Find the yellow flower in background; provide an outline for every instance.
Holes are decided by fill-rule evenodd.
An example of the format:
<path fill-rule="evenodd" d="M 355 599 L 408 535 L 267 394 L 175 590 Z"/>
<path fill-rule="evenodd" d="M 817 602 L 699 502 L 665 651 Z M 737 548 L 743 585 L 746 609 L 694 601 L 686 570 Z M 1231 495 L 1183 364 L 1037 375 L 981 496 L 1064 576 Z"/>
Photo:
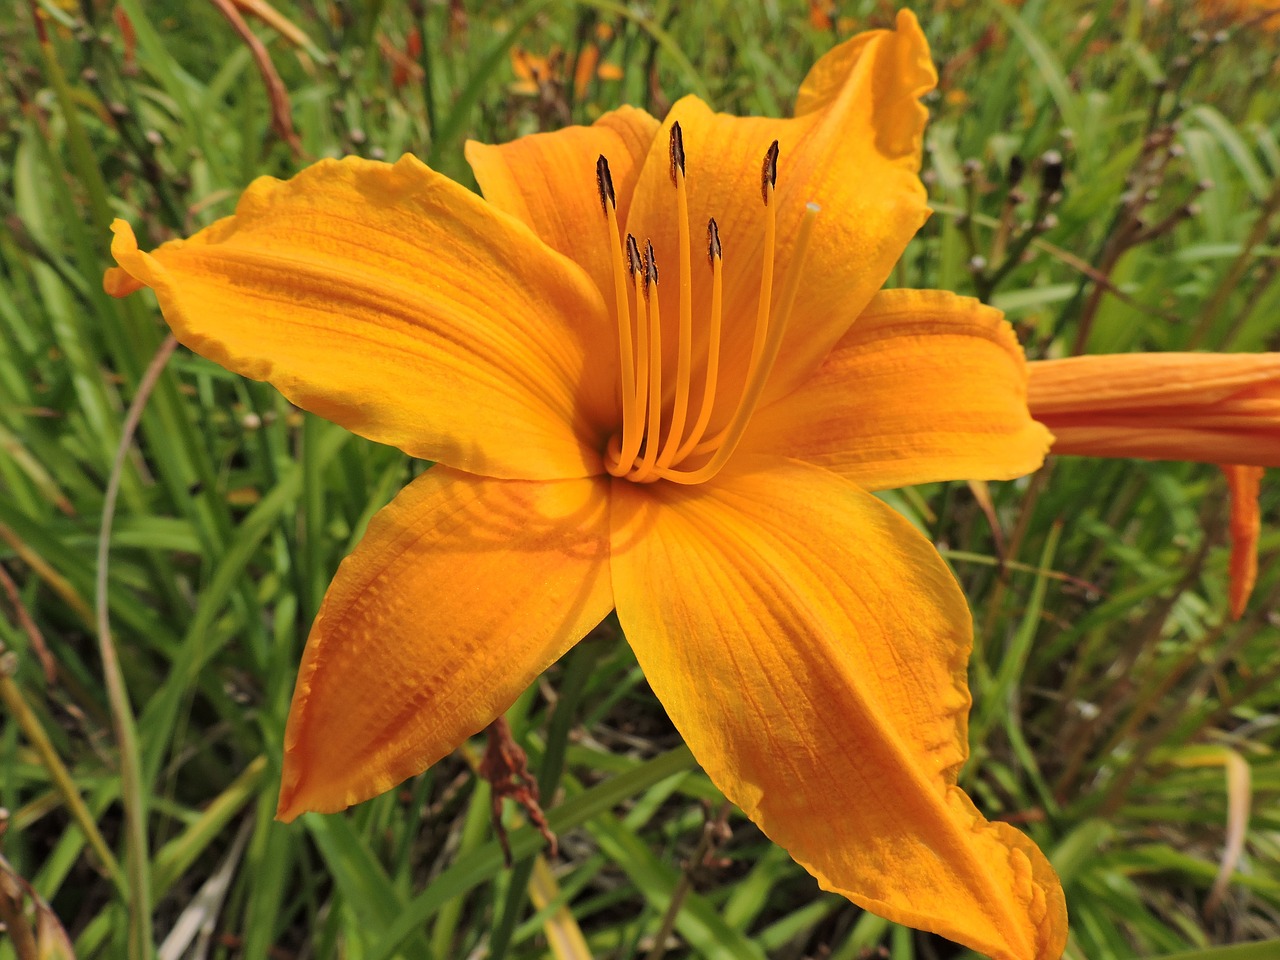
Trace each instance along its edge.
<path fill-rule="evenodd" d="M 931 543 L 868 490 L 950 478 L 1010 478 L 1037 468 L 1050 438 L 1027 414 L 1025 363 L 1011 330 L 996 311 L 944 292 L 878 289 L 928 212 L 918 173 L 925 111 L 917 100 L 936 80 L 917 21 L 904 11 L 894 29 L 858 35 L 821 58 L 800 88 L 794 119 L 731 118 L 688 96 L 662 122 L 627 107 L 586 126 L 466 150 L 485 201 L 418 162 L 322 161 L 286 182 L 263 178 L 251 185 L 233 215 L 186 240 L 141 253 L 129 225 L 117 222 L 107 289 L 118 296 L 149 285 L 181 342 L 233 371 L 273 383 L 297 405 L 436 464 L 380 511 L 331 584 L 308 641 L 289 719 L 279 815 L 341 810 L 420 772 L 494 720 L 544 670 L 614 608 L 650 684 L 713 782 L 826 887 L 887 918 L 944 935 L 1002 960 L 1059 957 L 1067 935 L 1063 891 L 1042 852 L 1013 826 L 985 821 L 955 781 L 967 755 L 969 615 L 963 594 Z"/>
<path fill-rule="evenodd" d="M 1088 356 L 1029 363 L 1029 403 L 1032 415 L 1054 433 L 1053 453 L 1093 456 L 1196 461 L 1222 465 L 1232 497 L 1230 531 L 1232 544 L 1230 602 L 1232 616 L 1238 619 L 1243 613 L 1257 575 L 1256 546 L 1260 528 L 1257 499 L 1263 468 L 1280 466 L 1280 354 L 1141 353 L 1137 354 Z"/>

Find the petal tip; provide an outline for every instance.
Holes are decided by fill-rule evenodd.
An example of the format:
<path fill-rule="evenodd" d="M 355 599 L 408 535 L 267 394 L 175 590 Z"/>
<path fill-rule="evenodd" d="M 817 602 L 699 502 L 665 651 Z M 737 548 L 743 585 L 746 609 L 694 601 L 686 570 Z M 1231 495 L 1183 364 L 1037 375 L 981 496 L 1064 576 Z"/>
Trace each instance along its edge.
<path fill-rule="evenodd" d="M 103 290 L 112 297 L 121 298 L 137 291 L 147 284 L 135 276 L 129 266 L 137 265 L 140 253 L 135 235 L 129 223 L 117 217 L 112 223 L 110 228 L 113 234 L 111 253 L 119 266 L 108 268 L 103 274 Z"/>

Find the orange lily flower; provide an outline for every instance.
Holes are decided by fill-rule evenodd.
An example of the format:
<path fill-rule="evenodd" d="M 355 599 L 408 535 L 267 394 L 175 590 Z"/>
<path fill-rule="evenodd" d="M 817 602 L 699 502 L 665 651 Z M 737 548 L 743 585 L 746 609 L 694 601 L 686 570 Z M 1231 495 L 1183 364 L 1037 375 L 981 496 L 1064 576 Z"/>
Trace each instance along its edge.
<path fill-rule="evenodd" d="M 1218 17 L 1230 20 L 1241 21 L 1272 31 L 1280 30 L 1280 0 L 1199 0 L 1199 5 L 1203 13 L 1209 17 Z"/>
<path fill-rule="evenodd" d="M 1185 460 L 1221 464 L 1231 492 L 1230 608 L 1233 619 L 1241 617 L 1257 575 L 1256 546 L 1260 528 L 1257 499 L 1263 468 L 1280 466 L 1280 354 L 1155 353 L 1089 356 L 1029 363 L 1029 403 L 1032 415 L 1054 433 L 1053 453 L 1162 460 Z"/>
<path fill-rule="evenodd" d="M 546 56 L 537 55 L 515 45 L 508 56 L 517 80 L 510 85 L 511 92 L 527 95 L 540 94 L 546 85 L 563 82 L 568 56 L 559 46 L 553 46 Z M 581 49 L 574 69 L 573 88 L 575 97 L 583 97 L 593 77 L 608 80 L 621 79 L 624 74 L 620 67 L 610 62 L 601 62 L 601 49 L 594 43 L 586 43 Z M 596 32 L 601 40 L 607 40 L 613 33 L 605 24 L 599 24 Z"/>
<path fill-rule="evenodd" d="M 967 754 L 967 662 L 973 631 L 964 596 L 931 543 L 868 490 L 947 478 L 1012 478 L 1039 466 L 1050 438 L 1026 413 L 1024 358 L 1002 316 L 975 301 L 935 291 L 878 290 L 927 212 L 918 173 L 925 111 L 917 100 L 936 80 L 922 31 L 905 11 L 894 29 L 861 34 L 822 57 L 803 82 L 793 119 L 733 118 L 687 96 L 662 123 L 640 110 L 620 108 L 594 124 L 466 149 L 485 201 L 418 162 L 322 161 L 285 183 L 264 177 L 250 186 L 233 217 L 146 254 L 118 221 L 106 289 L 119 296 L 149 285 L 179 340 L 236 373 L 270 381 L 299 406 L 436 464 L 378 514 L 331 584 L 309 638 L 289 718 L 279 817 L 343 809 L 420 772 L 495 720 L 536 677 L 614 609 L 651 686 L 716 786 L 824 885 L 885 918 L 940 933 L 1002 960 L 1059 957 L 1067 935 L 1063 892 L 1043 853 L 1014 827 L 985 821 L 956 781 Z"/>

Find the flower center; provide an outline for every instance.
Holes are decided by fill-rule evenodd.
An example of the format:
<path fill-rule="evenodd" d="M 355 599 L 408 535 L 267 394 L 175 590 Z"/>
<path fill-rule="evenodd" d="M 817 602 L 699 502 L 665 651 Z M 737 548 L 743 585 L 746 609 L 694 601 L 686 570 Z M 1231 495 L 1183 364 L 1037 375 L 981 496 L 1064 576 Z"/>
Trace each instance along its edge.
<path fill-rule="evenodd" d="M 764 212 L 764 255 L 750 360 L 740 394 L 723 428 L 707 437 L 720 384 L 720 357 L 723 326 L 723 251 L 715 218 L 708 219 L 707 246 L 712 288 L 710 310 L 704 324 L 707 348 L 703 387 L 696 417 L 691 417 L 694 323 L 692 303 L 693 267 L 682 132 L 678 122 L 671 126 L 670 177 L 675 192 L 680 270 L 678 341 L 675 353 L 674 390 L 664 384 L 658 268 L 652 243 L 646 240 L 643 254 L 634 236 L 627 234 L 625 252 L 617 219 L 615 194 L 607 161 L 603 154 L 596 163 L 600 201 L 609 226 L 621 368 L 622 425 L 608 442 L 604 465 L 611 475 L 637 482 L 665 480 L 683 484 L 701 484 L 716 476 L 732 456 L 758 404 L 781 347 L 786 326 L 799 286 L 805 254 L 819 207 L 808 203 L 796 238 L 792 262 L 776 308 L 772 308 L 777 225 L 775 198 L 779 142 L 773 141 L 765 155 L 760 177 Z"/>

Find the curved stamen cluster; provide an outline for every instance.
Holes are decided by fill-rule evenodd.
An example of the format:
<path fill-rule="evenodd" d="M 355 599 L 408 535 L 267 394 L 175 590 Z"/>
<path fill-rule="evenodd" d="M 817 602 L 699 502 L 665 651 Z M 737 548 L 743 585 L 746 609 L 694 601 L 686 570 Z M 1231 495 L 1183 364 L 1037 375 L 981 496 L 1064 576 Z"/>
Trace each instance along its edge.
<path fill-rule="evenodd" d="M 670 178 L 675 191 L 680 269 L 678 338 L 673 387 L 664 392 L 662 337 L 657 265 L 652 244 L 646 241 L 643 255 L 634 236 L 627 234 L 625 251 L 618 223 L 614 190 L 606 157 L 598 157 L 597 186 L 610 237 L 621 369 L 622 426 L 608 442 L 605 464 L 609 474 L 638 482 L 665 480 L 692 485 L 710 480 L 725 466 L 741 439 L 779 353 L 788 318 L 799 287 L 805 251 L 819 207 L 808 203 L 795 243 L 794 257 L 776 311 L 772 310 L 777 224 L 774 196 L 777 178 L 778 144 L 775 140 L 765 154 L 760 181 L 764 212 L 764 257 L 750 360 L 740 396 L 725 425 L 715 435 L 707 437 L 719 386 L 723 293 L 723 253 L 716 219 L 707 221 L 707 246 L 712 288 L 710 312 L 706 325 L 707 351 L 700 407 L 689 429 L 693 371 L 693 271 L 683 137 L 679 122 L 672 124 L 670 138 Z"/>

